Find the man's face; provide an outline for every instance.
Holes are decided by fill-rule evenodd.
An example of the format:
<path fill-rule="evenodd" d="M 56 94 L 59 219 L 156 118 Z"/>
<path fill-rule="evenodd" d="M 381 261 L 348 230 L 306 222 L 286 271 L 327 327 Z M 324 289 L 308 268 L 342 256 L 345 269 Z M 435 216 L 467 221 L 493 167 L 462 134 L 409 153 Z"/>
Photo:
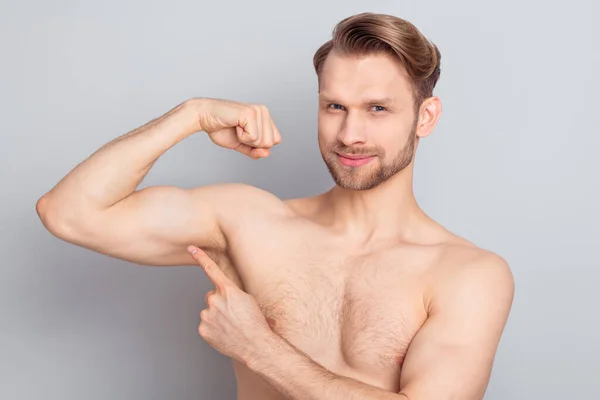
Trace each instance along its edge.
<path fill-rule="evenodd" d="M 413 159 L 416 136 L 416 121 L 412 92 L 408 76 L 398 61 L 387 55 L 373 55 L 361 57 L 341 56 L 332 52 L 324 63 L 320 78 L 318 124 L 319 145 L 322 156 L 335 182 L 339 187 L 352 190 L 366 190 L 374 188 L 408 166 Z"/>

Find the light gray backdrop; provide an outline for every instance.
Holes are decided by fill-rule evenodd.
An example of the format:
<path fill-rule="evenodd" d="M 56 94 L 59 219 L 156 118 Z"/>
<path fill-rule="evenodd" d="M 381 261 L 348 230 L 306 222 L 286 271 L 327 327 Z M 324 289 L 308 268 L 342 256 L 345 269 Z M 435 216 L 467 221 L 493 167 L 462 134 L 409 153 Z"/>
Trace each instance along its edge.
<path fill-rule="evenodd" d="M 361 11 L 387 12 L 411 20 L 442 49 L 442 75 L 436 93 L 443 101 L 443 115 L 434 135 L 422 141 L 417 157 L 415 191 L 427 213 L 454 231 L 505 257 L 513 268 L 517 288 L 514 307 L 497 356 L 486 400 L 575 400 L 600 398 L 599 335 L 599 211 L 599 55 L 598 3 L 580 0 L 565 2 L 519 1 L 367 1 L 82 1 L 2 0 L 0 7 L 0 191 L 0 347 L 0 399 L 127 399 L 232 399 L 235 392 L 231 363 L 201 340 L 196 329 L 208 283 L 200 269 L 142 267 L 105 257 L 57 240 L 43 228 L 34 210 L 37 199 L 78 163 L 103 144 L 161 114 L 191 96 L 210 96 L 267 104 L 285 139 L 267 159 L 256 162 L 213 145 L 204 135 L 194 135 L 163 155 L 142 185 L 171 184 L 188 187 L 227 181 L 239 181 L 257 185 L 285 198 L 314 194 L 330 187 L 331 180 L 319 154 L 316 139 L 316 82 L 311 62 L 313 53 L 340 19 Z"/>

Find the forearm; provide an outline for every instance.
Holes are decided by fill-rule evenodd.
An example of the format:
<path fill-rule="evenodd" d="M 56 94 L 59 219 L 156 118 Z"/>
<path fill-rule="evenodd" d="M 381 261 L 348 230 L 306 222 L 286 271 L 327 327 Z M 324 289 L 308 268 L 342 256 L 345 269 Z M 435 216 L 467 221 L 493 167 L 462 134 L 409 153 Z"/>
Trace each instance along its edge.
<path fill-rule="evenodd" d="M 200 129 L 192 105 L 187 102 L 176 107 L 160 117 L 142 126 L 107 143 L 74 168 L 47 193 L 42 200 L 49 203 L 52 210 L 59 213 L 63 210 L 68 210 L 71 215 L 74 211 L 91 212 L 106 209 L 134 192 L 153 164 L 160 156 L 177 143 Z"/>
<path fill-rule="evenodd" d="M 268 338 L 267 344 L 261 348 L 261 354 L 254 356 L 248 360 L 248 367 L 267 381 L 270 385 L 287 398 L 295 400 L 378 400 L 409 400 L 405 395 L 394 393 L 362 383 L 353 379 L 337 375 L 328 370 L 314 361 L 290 344 L 278 336 Z"/>

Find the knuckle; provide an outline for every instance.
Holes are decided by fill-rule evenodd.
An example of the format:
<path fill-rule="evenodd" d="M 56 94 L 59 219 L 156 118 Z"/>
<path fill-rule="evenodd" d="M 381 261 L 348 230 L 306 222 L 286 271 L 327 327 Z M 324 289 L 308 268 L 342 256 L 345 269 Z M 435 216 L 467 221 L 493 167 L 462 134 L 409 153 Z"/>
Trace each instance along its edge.
<path fill-rule="evenodd" d="M 223 295 L 229 297 L 235 292 L 231 286 L 227 285 L 225 285 L 222 290 Z"/>
<path fill-rule="evenodd" d="M 218 267 L 215 263 L 211 261 L 207 261 L 205 264 L 205 269 L 209 274 L 213 274 L 217 272 L 216 269 L 218 269 Z"/>
<path fill-rule="evenodd" d="M 243 116 L 252 121 L 257 119 L 257 113 L 256 109 L 252 106 L 245 106 L 243 112 Z"/>
<path fill-rule="evenodd" d="M 198 327 L 198 331 L 199 335 L 203 338 L 207 338 L 208 336 L 208 331 L 207 326 L 201 323 Z"/>
<path fill-rule="evenodd" d="M 208 318 L 209 314 L 207 309 L 205 309 L 200 312 L 200 317 L 201 321 L 206 321 Z"/>
<path fill-rule="evenodd" d="M 206 302 L 207 306 L 211 307 L 215 305 L 215 294 L 213 293 L 211 293 L 206 296 Z"/>

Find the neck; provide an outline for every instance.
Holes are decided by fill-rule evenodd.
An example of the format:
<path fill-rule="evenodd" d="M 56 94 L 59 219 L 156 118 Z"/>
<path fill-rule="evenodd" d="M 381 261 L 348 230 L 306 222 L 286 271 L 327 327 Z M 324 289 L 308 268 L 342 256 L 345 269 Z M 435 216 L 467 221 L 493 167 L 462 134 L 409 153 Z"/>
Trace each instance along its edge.
<path fill-rule="evenodd" d="M 331 228 L 353 243 L 373 243 L 392 239 L 417 240 L 416 235 L 417 230 L 421 230 L 428 222 L 432 222 L 424 213 L 417 204 L 413 191 L 413 173 L 411 165 L 373 189 L 361 191 L 344 189 L 336 186 L 325 194 L 327 214 L 327 220 Z"/>

